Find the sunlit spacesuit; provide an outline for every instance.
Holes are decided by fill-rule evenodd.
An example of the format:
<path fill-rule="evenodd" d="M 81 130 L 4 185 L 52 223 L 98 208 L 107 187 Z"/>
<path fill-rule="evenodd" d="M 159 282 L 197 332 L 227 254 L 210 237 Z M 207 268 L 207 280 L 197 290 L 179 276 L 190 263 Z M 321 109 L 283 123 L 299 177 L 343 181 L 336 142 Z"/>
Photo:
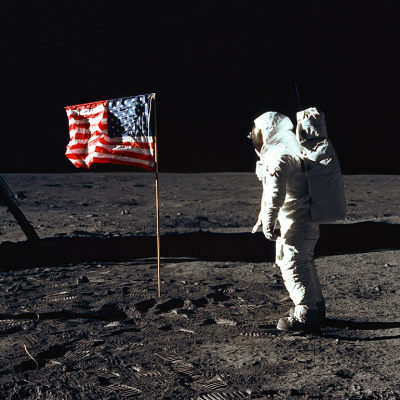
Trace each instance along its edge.
<path fill-rule="evenodd" d="M 293 126 L 289 118 L 276 112 L 266 112 L 254 121 L 255 125 L 251 135 L 260 160 L 257 164 L 257 174 L 263 185 L 263 192 L 260 212 L 257 224 L 253 227 L 253 234 L 262 223 L 264 233 L 267 239 L 276 241 L 276 263 L 280 268 L 285 285 L 295 306 L 289 313 L 289 316 L 279 320 L 277 328 L 283 330 L 295 330 L 300 329 L 317 330 L 325 315 L 325 305 L 318 276 L 313 259 L 314 248 L 319 236 L 319 225 L 313 222 L 310 211 L 310 199 L 307 180 L 302 168 L 301 153 L 301 148 L 292 130 Z M 280 236 L 278 229 L 280 225 Z"/>

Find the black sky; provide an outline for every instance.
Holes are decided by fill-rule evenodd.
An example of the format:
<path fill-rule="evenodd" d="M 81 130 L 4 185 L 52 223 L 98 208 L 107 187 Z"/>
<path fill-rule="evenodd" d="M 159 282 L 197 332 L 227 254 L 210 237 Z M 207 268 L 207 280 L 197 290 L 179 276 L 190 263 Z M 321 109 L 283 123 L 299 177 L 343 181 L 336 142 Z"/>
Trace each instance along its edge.
<path fill-rule="evenodd" d="M 298 85 L 302 108 L 317 106 L 325 112 L 330 136 L 339 156 L 343 173 L 400 173 L 397 117 L 399 110 L 399 12 L 395 1 L 347 2 L 339 1 L 124 1 L 13 1 L 3 5 L 1 26 L 3 94 L 2 98 L 3 124 L 0 152 L 0 172 L 79 172 L 64 155 L 69 136 L 65 106 L 86 102 L 156 92 L 160 171 L 198 172 L 203 171 L 252 171 L 256 160 L 251 142 L 246 138 L 255 117 L 266 111 L 278 111 L 289 116 L 295 123 L 295 114 L 299 109 L 294 83 Z M 92 166 L 92 171 L 105 170 L 106 166 Z"/>

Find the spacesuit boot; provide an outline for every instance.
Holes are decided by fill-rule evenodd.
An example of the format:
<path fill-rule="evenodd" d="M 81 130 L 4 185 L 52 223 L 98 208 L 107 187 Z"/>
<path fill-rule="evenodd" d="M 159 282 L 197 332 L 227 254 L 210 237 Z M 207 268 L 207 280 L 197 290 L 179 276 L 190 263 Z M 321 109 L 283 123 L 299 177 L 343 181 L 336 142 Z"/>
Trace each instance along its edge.
<path fill-rule="evenodd" d="M 289 316 L 288 317 L 280 318 L 277 325 L 277 330 L 288 331 L 305 331 L 316 332 L 316 333 L 320 332 L 320 325 L 318 317 L 318 310 L 307 310 L 303 315 L 302 320 L 294 316 L 293 317 Z"/>
<path fill-rule="evenodd" d="M 326 313 L 326 311 L 325 300 L 320 301 L 316 302 L 317 309 L 318 311 L 318 319 L 319 325 L 325 325 Z M 290 317 L 294 317 L 294 311 L 295 311 L 294 307 L 289 309 L 288 314 Z"/>

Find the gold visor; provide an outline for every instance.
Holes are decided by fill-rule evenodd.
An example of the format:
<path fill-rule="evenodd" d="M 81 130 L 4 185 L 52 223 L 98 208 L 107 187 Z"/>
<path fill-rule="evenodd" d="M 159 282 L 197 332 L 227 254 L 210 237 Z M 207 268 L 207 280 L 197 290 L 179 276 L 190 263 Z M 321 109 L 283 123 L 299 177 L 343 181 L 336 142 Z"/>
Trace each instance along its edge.
<path fill-rule="evenodd" d="M 252 130 L 248 136 L 252 141 L 255 148 L 258 152 L 260 152 L 263 145 L 263 139 L 261 131 L 262 130 L 258 128 L 254 125 Z"/>

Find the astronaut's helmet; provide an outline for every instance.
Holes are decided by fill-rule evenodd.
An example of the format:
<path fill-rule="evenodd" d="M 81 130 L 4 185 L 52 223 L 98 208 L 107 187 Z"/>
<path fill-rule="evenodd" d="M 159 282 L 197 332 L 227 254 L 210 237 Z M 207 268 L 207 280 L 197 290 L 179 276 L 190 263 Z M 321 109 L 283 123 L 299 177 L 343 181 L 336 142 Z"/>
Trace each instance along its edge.
<path fill-rule="evenodd" d="M 266 112 L 254 120 L 254 126 L 252 131 L 248 137 L 252 140 L 257 154 L 260 154 L 263 147 L 268 146 L 276 146 L 278 142 L 282 142 L 283 138 L 279 136 L 280 133 L 284 133 L 293 129 L 293 125 L 289 118 L 284 115 L 277 112 Z"/>
<path fill-rule="evenodd" d="M 250 138 L 251 139 L 255 149 L 258 153 L 260 153 L 263 145 L 263 137 L 262 133 L 261 128 L 256 127 L 255 123 L 252 130 L 248 136 L 248 138 Z"/>

